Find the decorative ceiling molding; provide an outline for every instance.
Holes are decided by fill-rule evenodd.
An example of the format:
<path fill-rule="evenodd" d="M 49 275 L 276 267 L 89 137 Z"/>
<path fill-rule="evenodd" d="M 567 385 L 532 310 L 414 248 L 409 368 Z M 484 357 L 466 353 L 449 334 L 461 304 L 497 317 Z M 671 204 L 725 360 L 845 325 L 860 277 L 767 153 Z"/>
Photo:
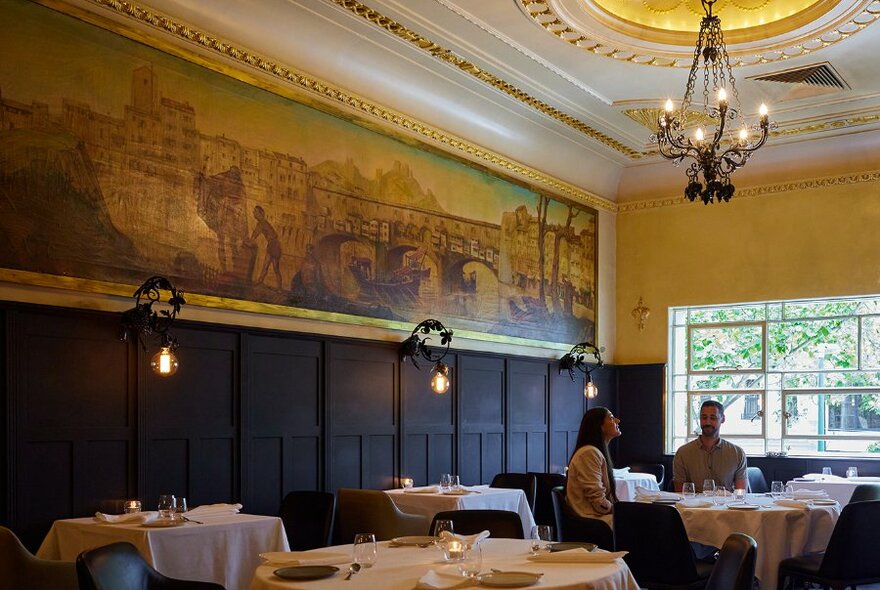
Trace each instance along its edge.
<path fill-rule="evenodd" d="M 742 189 L 737 189 L 736 199 L 749 198 L 795 191 L 800 191 L 835 186 L 860 184 L 880 181 L 880 170 L 876 171 L 864 172 L 835 176 L 831 176 L 788 182 L 763 185 Z M 678 205 L 695 205 L 682 196 L 643 200 L 618 204 L 617 212 L 622 214 Z"/>
<path fill-rule="evenodd" d="M 122 0 L 86 0 L 86 2 L 162 32 L 178 40 L 192 44 L 224 60 L 230 60 L 239 67 L 258 71 L 260 75 L 282 82 L 284 87 L 290 87 L 319 97 L 322 104 L 334 104 L 348 112 L 353 111 L 386 128 L 392 128 L 405 137 L 417 136 L 421 140 L 460 157 L 525 180 L 532 186 L 549 190 L 554 193 L 605 211 L 616 212 L 616 203 L 456 136 L 449 134 L 399 112 L 375 103 L 288 66 L 282 65 L 242 48 L 237 47 L 207 33 L 135 4 Z M 57 0 L 39 0 L 44 4 L 62 9 L 72 6 Z M 205 64 L 235 78 L 235 72 L 212 63 Z M 141 34 L 133 31 L 116 31 L 142 42 Z M 186 52 L 178 51 L 178 55 L 192 57 Z M 77 13 L 81 17 L 90 20 L 88 15 Z M 94 24 L 103 25 L 91 18 Z"/>
<path fill-rule="evenodd" d="M 562 41 L 586 51 L 617 60 L 652 66 L 689 68 L 693 60 L 692 49 L 695 32 L 672 31 L 644 26 L 617 18 L 587 0 L 517 0 L 521 10 L 538 25 Z M 725 32 L 725 39 L 730 36 L 729 45 L 732 67 L 768 63 L 808 54 L 848 38 L 880 19 L 880 2 L 873 0 L 849 0 L 842 2 L 821 0 L 800 13 L 764 26 Z"/>
<path fill-rule="evenodd" d="M 525 105 L 567 126 L 632 159 L 642 158 L 642 152 L 628 147 L 621 142 L 529 94 L 521 89 L 482 68 L 444 47 L 356 0 L 327 0 L 381 28 L 412 45 L 436 59 L 444 62 L 504 93 Z"/>

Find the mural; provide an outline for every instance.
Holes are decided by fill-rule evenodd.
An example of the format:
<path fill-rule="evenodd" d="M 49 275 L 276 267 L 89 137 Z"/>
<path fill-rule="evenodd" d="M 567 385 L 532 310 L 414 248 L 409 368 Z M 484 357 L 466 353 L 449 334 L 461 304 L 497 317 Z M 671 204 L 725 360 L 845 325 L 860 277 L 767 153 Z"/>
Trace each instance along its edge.
<path fill-rule="evenodd" d="M 339 314 L 415 323 L 431 315 L 454 329 L 553 343 L 570 343 L 594 337 L 597 215 L 593 209 L 542 194 L 448 158 L 418 148 L 34 4 L 6 0 L 0 10 L 0 268 L 132 284 L 156 273 L 168 276 L 185 292 Z"/>

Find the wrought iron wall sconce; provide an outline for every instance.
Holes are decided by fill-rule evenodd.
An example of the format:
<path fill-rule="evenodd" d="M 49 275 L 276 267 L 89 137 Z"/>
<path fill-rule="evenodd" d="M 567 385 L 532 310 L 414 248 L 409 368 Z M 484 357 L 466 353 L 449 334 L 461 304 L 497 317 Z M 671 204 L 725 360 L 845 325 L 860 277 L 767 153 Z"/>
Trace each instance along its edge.
<path fill-rule="evenodd" d="M 134 292 L 135 306 L 123 313 L 120 328 L 120 340 L 127 341 L 130 334 L 136 335 L 144 351 L 148 349 L 144 338 L 151 336 L 159 338 L 159 351 L 151 358 L 150 367 L 157 375 L 165 377 L 173 375 L 179 367 L 179 363 L 174 353 L 178 346 L 177 339 L 168 333 L 182 306 L 186 303 L 183 292 L 177 290 L 167 278 L 160 276 L 153 276 L 148 279 Z M 170 292 L 166 307 L 157 311 L 153 309 L 154 303 L 161 302 L 161 290 Z"/>
<path fill-rule="evenodd" d="M 637 321 L 638 331 L 644 331 L 647 319 L 650 315 L 650 308 L 644 305 L 643 297 L 640 297 L 637 305 L 631 312 L 632 316 Z"/>
<path fill-rule="evenodd" d="M 572 381 L 575 381 L 574 371 L 577 370 L 585 374 L 585 383 L 584 394 L 586 398 L 591 399 L 595 398 L 598 394 L 598 387 L 593 383 L 591 374 L 594 370 L 603 367 L 604 363 L 601 357 L 601 353 L 603 349 L 598 348 L 594 343 L 584 342 L 573 346 L 571 350 L 560 359 L 559 368 L 560 375 L 563 370 L 567 370 Z M 591 366 L 585 361 L 589 354 L 596 359 L 595 365 Z"/>
<path fill-rule="evenodd" d="M 410 336 L 400 345 L 400 353 L 403 363 L 409 358 L 416 368 L 420 368 L 416 359 L 420 357 L 434 364 L 431 380 L 431 389 L 438 394 L 444 394 L 450 388 L 450 368 L 442 360 L 448 353 L 453 337 L 453 330 L 445 328 L 439 320 L 427 319 L 418 324 L 413 330 Z M 431 332 L 436 332 L 440 338 L 441 351 L 432 351 L 428 346 Z"/>

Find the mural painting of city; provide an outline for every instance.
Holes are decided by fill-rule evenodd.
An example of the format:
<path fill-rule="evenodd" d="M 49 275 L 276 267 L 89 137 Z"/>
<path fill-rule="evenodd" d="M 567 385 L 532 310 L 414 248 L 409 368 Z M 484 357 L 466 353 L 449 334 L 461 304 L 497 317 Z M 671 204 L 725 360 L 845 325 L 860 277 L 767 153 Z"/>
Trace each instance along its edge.
<path fill-rule="evenodd" d="M 597 213 L 588 207 L 549 197 L 442 156 L 425 151 L 30 3 L 5 2 L 0 10 L 0 224 L 0 267 L 136 285 L 152 274 L 166 275 L 185 292 L 413 323 L 435 316 L 454 329 L 566 344 L 594 337 Z"/>

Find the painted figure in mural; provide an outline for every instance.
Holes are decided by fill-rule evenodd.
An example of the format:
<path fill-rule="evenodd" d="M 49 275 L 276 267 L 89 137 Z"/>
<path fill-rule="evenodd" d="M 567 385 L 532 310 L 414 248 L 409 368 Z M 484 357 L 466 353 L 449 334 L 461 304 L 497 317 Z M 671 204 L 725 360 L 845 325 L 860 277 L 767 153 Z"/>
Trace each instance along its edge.
<path fill-rule="evenodd" d="M 254 243 L 261 234 L 266 240 L 266 252 L 262 269 L 260 275 L 255 284 L 262 284 L 266 276 L 271 264 L 277 279 L 277 287 L 280 291 L 282 284 L 282 279 L 280 269 L 281 247 L 276 230 L 267 220 L 264 209 L 258 205 L 253 208 L 253 215 L 257 222 L 256 226 L 253 231 L 250 238 L 250 242 Z"/>
<path fill-rule="evenodd" d="M 323 287 L 322 272 L 319 260 L 316 255 L 314 245 L 310 243 L 306 245 L 306 254 L 300 269 L 295 275 L 291 282 L 291 290 L 295 296 L 299 298 L 303 301 L 315 301 L 323 295 Z"/>
<path fill-rule="evenodd" d="M 239 245 L 247 236 L 247 223 L 245 209 L 246 196 L 240 170 L 237 166 L 232 166 L 226 171 L 210 176 L 206 175 L 205 168 L 196 176 L 194 189 L 198 200 L 198 214 L 217 235 L 219 264 L 221 272 L 226 273 L 229 269 L 229 256 L 233 262 L 233 268 L 239 268 L 237 264 Z"/>

